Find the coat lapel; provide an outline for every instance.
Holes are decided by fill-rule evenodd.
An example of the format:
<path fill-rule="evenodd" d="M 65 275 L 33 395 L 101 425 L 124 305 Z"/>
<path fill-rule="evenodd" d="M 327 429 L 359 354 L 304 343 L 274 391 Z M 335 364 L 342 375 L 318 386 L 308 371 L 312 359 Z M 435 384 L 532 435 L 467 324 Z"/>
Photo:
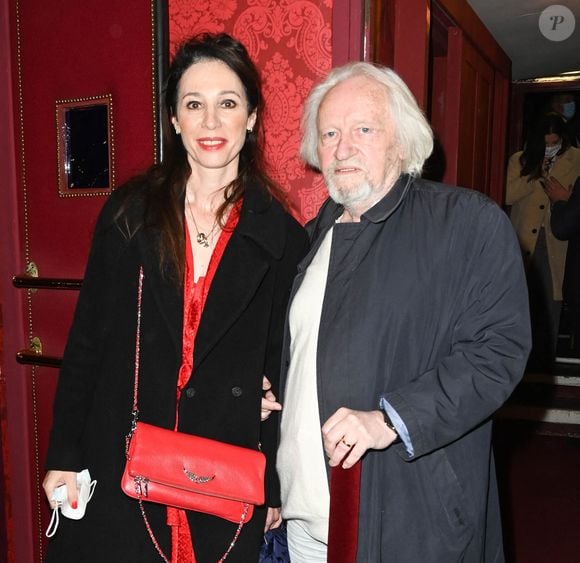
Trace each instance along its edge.
<path fill-rule="evenodd" d="M 303 281 L 307 269 L 320 247 L 325 235 L 344 211 L 344 207 L 336 203 L 329 197 L 321 207 L 316 217 L 305 226 L 311 240 L 311 246 L 310 250 L 297 267 L 298 272 L 292 287 L 286 315 L 282 356 L 282 367 L 280 386 L 280 399 L 282 402 L 284 397 L 289 357 L 290 338 L 289 329 L 289 314 L 290 306 Z M 365 229 L 361 229 L 359 238 L 364 244 L 353 245 L 353 254 L 349 258 L 349 264 L 347 269 L 339 270 L 337 274 L 349 279 L 360 264 L 368 252 L 374 239 L 380 231 L 380 223 L 384 222 L 399 208 L 410 189 L 413 183 L 413 178 L 403 174 L 385 197 L 365 213 L 365 218 L 369 223 Z M 338 284 L 342 291 L 335 299 L 339 302 L 343 298 L 349 286 L 345 281 L 342 285 Z M 324 322 L 331 322 L 327 317 Z M 338 306 L 333 308 L 338 311 Z"/>
<path fill-rule="evenodd" d="M 211 350 L 245 310 L 257 291 L 264 277 L 270 269 L 272 260 L 281 257 L 285 242 L 284 217 L 280 208 L 271 204 L 267 197 L 256 189 L 248 189 L 245 195 L 238 225 L 234 231 L 218 267 L 209 292 L 200 323 L 195 343 L 194 362 L 196 368 L 200 365 Z"/>
<path fill-rule="evenodd" d="M 574 157 L 577 157 L 573 150 L 569 149 L 561 156 L 557 159 L 551 174 L 555 175 L 560 178 L 565 177 L 572 177 L 571 184 L 575 179 L 575 175 L 573 178 L 572 170 L 577 164 L 578 159 Z M 568 184 L 563 187 L 568 188 Z"/>
<path fill-rule="evenodd" d="M 138 234 L 138 242 L 141 253 L 144 272 L 144 299 L 150 299 L 155 301 L 160 317 L 166 322 L 169 332 L 179 354 L 181 353 L 182 343 L 183 311 L 183 297 L 181 289 L 176 283 L 169 279 L 165 279 L 162 275 L 159 268 L 158 243 L 156 231 L 145 229 Z"/>

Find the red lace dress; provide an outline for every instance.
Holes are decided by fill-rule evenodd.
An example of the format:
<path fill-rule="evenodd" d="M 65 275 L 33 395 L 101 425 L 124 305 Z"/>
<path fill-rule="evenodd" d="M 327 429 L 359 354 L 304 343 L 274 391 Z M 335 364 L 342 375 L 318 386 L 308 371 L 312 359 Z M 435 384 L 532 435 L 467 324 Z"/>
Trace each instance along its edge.
<path fill-rule="evenodd" d="M 186 231 L 186 258 L 184 278 L 184 307 L 182 353 L 182 362 L 178 376 L 177 399 L 178 405 L 181 393 L 188 382 L 193 366 L 194 343 L 206 299 L 214 276 L 228 242 L 238 222 L 241 205 L 241 200 L 233 208 L 217 242 L 211 257 L 205 277 L 200 277 L 194 283 L 194 270 L 193 255 L 189 233 Z M 191 535 L 185 511 L 168 506 L 167 513 L 167 523 L 172 529 L 172 554 L 171 563 L 196 563 L 191 539 Z M 178 426 L 178 411 L 176 417 L 175 430 Z"/>

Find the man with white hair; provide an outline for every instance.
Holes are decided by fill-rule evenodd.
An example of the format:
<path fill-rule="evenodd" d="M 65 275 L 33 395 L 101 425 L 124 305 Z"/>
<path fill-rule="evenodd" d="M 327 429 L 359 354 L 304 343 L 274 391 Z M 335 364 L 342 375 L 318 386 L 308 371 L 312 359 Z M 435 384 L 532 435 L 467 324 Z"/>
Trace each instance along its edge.
<path fill-rule="evenodd" d="M 284 405 L 277 465 L 281 480 L 283 517 L 288 521 L 288 540 L 292 563 L 334 562 L 328 542 L 331 467 L 360 469 L 357 563 L 438 563 L 503 561 L 500 519 L 491 445 L 491 415 L 503 404 L 523 374 L 530 345 L 527 293 L 519 248 L 509 220 L 496 204 L 478 192 L 422 180 L 418 177 L 433 147 L 431 129 L 408 88 L 393 70 L 364 63 L 354 63 L 336 69 L 310 93 L 305 109 L 301 155 L 307 163 L 322 171 L 330 196 L 309 226 L 313 247 L 298 269 L 289 308 L 281 392 Z"/>

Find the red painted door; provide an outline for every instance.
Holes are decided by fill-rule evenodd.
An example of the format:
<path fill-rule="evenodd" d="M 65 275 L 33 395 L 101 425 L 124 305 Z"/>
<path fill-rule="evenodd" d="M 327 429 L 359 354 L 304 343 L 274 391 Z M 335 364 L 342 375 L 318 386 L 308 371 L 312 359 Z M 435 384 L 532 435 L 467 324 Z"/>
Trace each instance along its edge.
<path fill-rule="evenodd" d="M 455 5 L 455 12 L 449 12 L 439 5 L 434 4 L 431 34 L 430 118 L 440 146 L 440 154 L 434 167 L 441 170 L 441 178 L 445 183 L 472 188 L 482 192 L 501 204 L 503 200 L 505 177 L 505 151 L 507 135 L 507 119 L 510 67 L 510 62 L 472 12 L 465 7 L 461 10 Z"/>
<path fill-rule="evenodd" d="M 503 195 L 509 78 L 511 71 L 510 61 L 465 0 L 394 0 L 388 3 L 370 0 L 365 12 L 364 29 L 364 54 L 367 59 L 389 65 L 405 80 L 421 106 L 425 108 L 436 136 L 436 152 L 426 165 L 425 176 L 451 184 L 477 189 L 501 203 Z"/>
<path fill-rule="evenodd" d="M 78 292 L 74 289 L 54 289 L 65 279 L 82 279 L 95 219 L 111 188 L 152 163 L 155 157 L 156 108 L 155 102 L 156 1 L 119 3 L 112 0 L 60 1 L 56 4 L 33 0 L 25 2 L 2 0 L 2 22 L 9 32 L 7 64 L 13 71 L 0 96 L 14 110 L 11 118 L 4 116 L 10 129 L 3 132 L 3 141 L 10 150 L 3 157 L 11 171 L 0 195 L 3 225 L 1 301 L 5 339 L 2 366 L 6 407 L 3 423 L 4 492 L 9 501 L 8 524 L 9 562 L 26 563 L 43 560 L 49 512 L 41 487 L 47 443 L 52 417 L 52 401 L 59 371 L 48 364 L 62 355 Z M 32 341 L 36 347 L 30 364 L 20 365 L 14 360 L 18 349 L 28 349 Z M 94 157 L 105 143 L 106 173 L 98 160 L 98 172 L 90 173 Z M 33 280 L 22 278 L 20 290 L 10 279 L 26 272 L 39 276 Z M 68 173 L 63 181 L 62 168 L 66 162 Z M 60 110 L 78 106 L 69 113 Z"/>
<path fill-rule="evenodd" d="M 449 27 L 448 32 L 447 73 L 447 95 L 446 114 L 459 116 L 457 120 L 449 123 L 445 131 L 443 142 L 446 149 L 447 165 L 444 182 L 473 188 L 485 193 L 489 192 L 493 112 L 494 73 L 492 68 L 470 42 L 459 28 Z"/>

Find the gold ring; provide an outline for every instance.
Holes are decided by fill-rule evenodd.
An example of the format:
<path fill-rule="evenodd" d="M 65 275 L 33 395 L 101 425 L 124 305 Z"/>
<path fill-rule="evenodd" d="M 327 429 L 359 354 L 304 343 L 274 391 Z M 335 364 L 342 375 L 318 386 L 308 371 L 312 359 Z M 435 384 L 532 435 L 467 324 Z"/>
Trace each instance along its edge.
<path fill-rule="evenodd" d="M 352 446 L 353 445 L 348 443 L 343 439 L 345 438 L 343 438 L 339 441 L 343 444 L 348 448 L 350 449 Z"/>

